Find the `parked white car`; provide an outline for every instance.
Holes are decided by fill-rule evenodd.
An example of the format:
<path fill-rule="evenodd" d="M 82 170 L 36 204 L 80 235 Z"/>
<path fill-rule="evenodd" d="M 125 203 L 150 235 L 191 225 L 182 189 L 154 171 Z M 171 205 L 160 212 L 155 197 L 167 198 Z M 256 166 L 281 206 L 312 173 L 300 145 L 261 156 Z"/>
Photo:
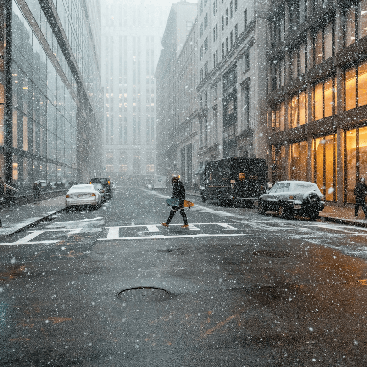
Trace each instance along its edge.
<path fill-rule="evenodd" d="M 267 193 L 260 196 L 258 204 L 259 213 L 263 214 L 267 211 L 277 211 L 281 217 L 290 219 L 297 215 L 308 217 L 312 220 L 316 219 L 319 215 L 319 212 L 323 210 L 325 205 L 324 198 L 317 185 L 314 183 L 303 181 L 282 181 L 274 184 L 274 185 Z"/>
<path fill-rule="evenodd" d="M 66 195 L 66 207 L 76 206 L 80 206 L 85 205 L 97 207 L 101 205 L 101 200 L 102 200 L 100 192 L 95 188 L 93 184 L 79 184 L 71 187 Z"/>

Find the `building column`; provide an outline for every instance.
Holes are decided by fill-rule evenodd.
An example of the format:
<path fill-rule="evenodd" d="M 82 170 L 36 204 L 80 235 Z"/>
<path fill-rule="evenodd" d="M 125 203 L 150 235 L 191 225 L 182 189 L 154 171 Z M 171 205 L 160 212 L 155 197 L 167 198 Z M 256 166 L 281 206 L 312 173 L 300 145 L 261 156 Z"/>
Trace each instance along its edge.
<path fill-rule="evenodd" d="M 4 153 L 5 167 L 4 171 L 6 183 L 11 184 L 12 182 L 12 157 L 13 145 L 12 122 L 13 114 L 12 107 L 12 35 L 12 0 L 5 0 L 5 22 L 6 26 L 5 31 L 5 39 L 6 43 L 5 54 L 5 103 L 4 126 Z"/>
<path fill-rule="evenodd" d="M 345 202 L 344 171 L 344 132 L 338 125 L 337 132 L 337 200 L 338 204 L 342 204 Z M 345 90 L 344 85 L 344 81 L 343 72 L 338 66 L 337 71 L 337 115 L 340 115 L 344 110 L 344 92 Z"/>

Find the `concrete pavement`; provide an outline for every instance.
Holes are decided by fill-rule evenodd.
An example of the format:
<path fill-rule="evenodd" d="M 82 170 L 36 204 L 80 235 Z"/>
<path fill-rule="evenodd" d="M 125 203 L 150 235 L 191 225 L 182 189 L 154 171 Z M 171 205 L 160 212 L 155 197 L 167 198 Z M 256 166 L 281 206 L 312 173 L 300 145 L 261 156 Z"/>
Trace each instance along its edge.
<path fill-rule="evenodd" d="M 38 201 L 24 205 L 11 207 L 2 208 L 0 211 L 0 217 L 2 224 L 2 228 L 0 228 L 0 237 L 5 236 L 9 236 L 24 229 L 35 225 L 53 215 L 64 210 L 65 208 L 65 196 L 63 195 L 54 198 Z"/>

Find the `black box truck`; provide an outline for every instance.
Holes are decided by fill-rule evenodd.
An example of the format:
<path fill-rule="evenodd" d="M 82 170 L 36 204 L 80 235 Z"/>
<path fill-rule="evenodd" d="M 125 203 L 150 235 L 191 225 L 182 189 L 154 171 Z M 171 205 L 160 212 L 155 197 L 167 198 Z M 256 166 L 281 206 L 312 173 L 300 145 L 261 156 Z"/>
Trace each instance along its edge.
<path fill-rule="evenodd" d="M 201 197 L 203 201 L 212 200 L 218 201 L 222 205 L 234 205 L 242 204 L 248 207 L 252 207 L 259 196 L 265 192 L 267 187 L 267 175 L 268 169 L 265 159 L 255 158 L 228 158 L 220 160 L 208 162 L 205 166 L 201 188 Z"/>

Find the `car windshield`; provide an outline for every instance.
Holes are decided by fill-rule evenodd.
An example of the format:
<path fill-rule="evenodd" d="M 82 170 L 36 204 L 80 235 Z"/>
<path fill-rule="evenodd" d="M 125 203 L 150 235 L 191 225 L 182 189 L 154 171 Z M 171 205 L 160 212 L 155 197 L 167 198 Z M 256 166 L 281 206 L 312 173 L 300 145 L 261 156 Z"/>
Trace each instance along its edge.
<path fill-rule="evenodd" d="M 83 184 L 79 185 L 75 185 L 71 187 L 69 191 L 92 191 L 94 190 L 94 186 L 90 184 Z"/>
<path fill-rule="evenodd" d="M 102 189 L 103 188 L 102 184 L 98 183 L 94 183 L 96 184 L 93 184 L 94 188 L 98 190 Z"/>
<path fill-rule="evenodd" d="M 279 182 L 275 184 L 269 192 L 270 193 L 278 193 L 285 192 L 289 191 L 290 187 L 290 183 L 283 182 Z"/>

